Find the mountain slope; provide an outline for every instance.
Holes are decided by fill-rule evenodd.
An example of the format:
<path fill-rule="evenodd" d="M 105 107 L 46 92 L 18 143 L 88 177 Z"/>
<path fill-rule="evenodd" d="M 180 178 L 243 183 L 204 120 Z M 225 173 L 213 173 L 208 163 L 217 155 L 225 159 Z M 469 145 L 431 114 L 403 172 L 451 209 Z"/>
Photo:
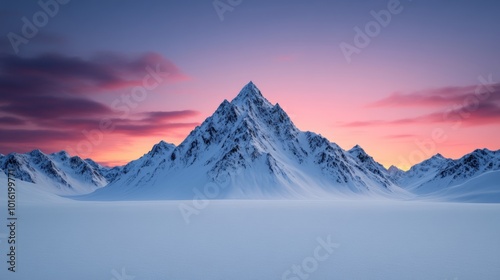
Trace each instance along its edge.
<path fill-rule="evenodd" d="M 148 184 L 156 175 L 157 169 L 164 160 L 165 162 L 176 146 L 164 141 L 160 141 L 159 143 L 155 144 L 151 150 L 140 158 L 131 162 L 124 166 L 115 174 L 115 178 L 110 183 L 122 185 L 127 185 Z"/>
<path fill-rule="evenodd" d="M 430 194 L 423 197 L 428 198 L 437 199 L 446 201 L 467 202 L 496 203 L 500 203 L 500 170 L 496 170 L 492 171 L 487 171 L 464 182 L 459 184 L 453 185 L 443 188 L 441 188 Z"/>
<path fill-rule="evenodd" d="M 432 157 L 420 163 L 413 166 L 407 171 L 402 174 L 399 172 L 395 172 L 395 175 L 400 178 L 392 177 L 398 184 L 404 188 L 412 191 L 416 189 L 425 183 L 432 181 L 437 175 L 440 172 L 448 166 L 448 164 L 451 164 L 453 160 L 444 157 L 440 154 L 437 154 Z"/>

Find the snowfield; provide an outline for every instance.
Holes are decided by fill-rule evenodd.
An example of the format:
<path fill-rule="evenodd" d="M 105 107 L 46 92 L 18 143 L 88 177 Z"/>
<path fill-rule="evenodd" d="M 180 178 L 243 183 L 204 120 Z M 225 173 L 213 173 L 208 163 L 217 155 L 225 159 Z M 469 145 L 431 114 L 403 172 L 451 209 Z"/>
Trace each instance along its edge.
<path fill-rule="evenodd" d="M 17 195 L 17 261 L 15 274 L 7 270 L 6 226 L 0 230 L 2 261 L 0 267 L 0 279 L 108 280 L 203 279 L 294 279 L 423 279 L 428 280 L 461 279 L 500 280 L 500 204 L 401 201 L 372 199 L 307 201 L 295 200 L 232 200 L 206 201 L 196 214 L 189 215 L 188 224 L 179 209 L 179 205 L 193 205 L 193 201 L 162 201 L 106 202 L 74 201 L 38 190 L 32 183 L 18 182 Z M 1 221 L 6 224 L 6 188 L 2 188 L 0 199 Z"/>

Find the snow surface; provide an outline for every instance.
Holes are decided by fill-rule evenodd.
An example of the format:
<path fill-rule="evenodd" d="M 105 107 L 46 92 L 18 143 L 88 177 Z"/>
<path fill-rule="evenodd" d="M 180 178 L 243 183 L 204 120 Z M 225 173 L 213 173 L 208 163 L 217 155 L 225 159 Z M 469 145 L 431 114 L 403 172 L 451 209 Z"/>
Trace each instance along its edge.
<path fill-rule="evenodd" d="M 384 199 L 380 200 L 282 201 L 240 200 L 207 201 L 198 203 L 199 213 L 189 216 L 189 225 L 179 210 L 180 205 L 194 207 L 193 201 L 158 201 L 108 202 L 74 201 L 42 191 L 30 183 L 18 182 L 17 273 L 7 272 L 5 228 L 0 229 L 0 256 L 0 279 L 18 280 L 41 279 L 65 280 L 132 279 L 137 280 L 198 279 L 298 279 L 291 274 L 282 276 L 295 265 L 311 265 L 316 261 L 318 267 L 309 267 L 308 279 L 423 279 L 427 280 L 466 279 L 500 280 L 500 204 L 417 202 L 400 202 Z M 317 238 L 335 243 L 331 253 L 321 250 L 322 261 L 315 259 L 315 251 L 320 244 Z M 5 221 L 6 207 L 5 194 L 0 194 L 0 220 Z M 0 182 L 6 182 L 5 176 L 0 174 Z M 488 173 L 485 177 L 500 175 Z"/>

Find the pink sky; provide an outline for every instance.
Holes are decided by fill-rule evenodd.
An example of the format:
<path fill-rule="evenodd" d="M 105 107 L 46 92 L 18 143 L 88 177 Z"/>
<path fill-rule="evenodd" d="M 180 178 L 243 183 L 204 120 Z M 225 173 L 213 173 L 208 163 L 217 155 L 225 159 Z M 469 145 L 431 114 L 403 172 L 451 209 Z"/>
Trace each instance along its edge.
<path fill-rule="evenodd" d="M 195 126 L 211 115 L 223 100 L 234 98 L 242 87 L 252 80 L 272 103 L 280 103 L 299 129 L 320 133 L 346 150 L 358 144 L 384 166 L 396 165 L 404 169 L 437 153 L 455 159 L 478 148 L 500 149 L 500 74 L 499 37 L 491 35 L 500 28 L 497 3 L 490 1 L 438 2 L 400 1 L 401 13 L 391 15 L 391 20 L 348 60 L 340 47 L 344 43 L 355 44 L 358 29 L 374 21 L 373 13 L 387 9 L 388 1 L 309 1 L 281 0 L 276 1 L 245 1 L 220 18 L 210 2 L 158 1 L 148 5 L 134 1 L 123 1 L 119 7 L 110 2 L 98 4 L 88 1 L 71 2 L 27 43 L 13 48 L 7 34 L 22 31 L 22 15 L 32 14 L 39 8 L 36 3 L 14 2 L 2 8 L 2 19 L 0 45 L 0 153 L 25 152 L 38 148 L 47 153 L 62 150 L 109 165 L 121 165 L 141 156 L 160 140 L 179 144 Z"/>

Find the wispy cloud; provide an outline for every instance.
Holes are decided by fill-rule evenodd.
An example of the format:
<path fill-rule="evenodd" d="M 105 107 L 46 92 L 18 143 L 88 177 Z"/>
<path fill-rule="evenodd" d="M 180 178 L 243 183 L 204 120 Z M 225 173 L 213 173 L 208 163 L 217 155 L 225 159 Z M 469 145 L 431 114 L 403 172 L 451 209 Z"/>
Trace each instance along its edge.
<path fill-rule="evenodd" d="M 139 112 L 120 116 L 110 104 L 99 101 L 99 95 L 103 93 L 113 94 L 116 90 L 127 90 L 134 86 L 143 85 L 147 67 L 161 69 L 161 73 L 169 73 L 164 79 L 168 83 L 189 79 L 174 63 L 157 53 L 147 53 L 136 56 L 130 56 L 112 53 L 100 53 L 88 59 L 51 53 L 32 57 L 24 57 L 0 54 L 0 128 L 2 132 L 0 143 L 0 151 L 4 153 L 11 152 L 12 147 L 19 149 L 40 147 L 42 142 L 46 148 L 48 142 L 57 145 L 77 141 L 83 138 L 82 130 L 98 129 L 102 119 L 113 122 L 113 133 L 130 137 L 142 137 L 152 135 L 176 135 L 181 130 L 191 129 L 199 123 L 188 121 L 199 114 L 195 110 Z"/>
<path fill-rule="evenodd" d="M 146 67 L 154 67 L 159 65 L 163 72 L 170 73 L 166 81 L 175 81 L 184 80 L 188 77 L 182 73 L 177 66 L 167 59 L 157 53 L 146 53 L 136 57 L 131 57 L 113 53 L 100 53 L 89 59 L 65 56 L 58 54 L 51 53 L 29 58 L 11 55 L 0 55 L 0 92 L 2 98 L 9 94 L 14 93 L 25 96 L 40 95 L 75 95 L 86 96 L 96 94 L 113 89 L 125 88 L 142 83 Z"/>
<path fill-rule="evenodd" d="M 416 107 L 434 110 L 433 112 L 422 115 L 389 120 L 383 120 L 379 119 L 363 121 L 355 121 L 338 124 L 339 126 L 350 127 L 387 126 L 417 124 L 452 123 L 460 122 L 460 125 L 467 126 L 478 126 L 500 122 L 500 84 L 488 85 L 487 92 L 477 92 L 478 86 L 448 87 L 414 92 L 406 94 L 396 93 L 375 102 L 367 104 L 366 106 L 375 110 L 381 108 L 395 108 Z M 486 94 L 488 98 L 483 98 Z"/>
<path fill-rule="evenodd" d="M 397 92 L 392 94 L 387 97 L 371 103 L 367 104 L 366 107 L 376 108 L 381 107 L 434 107 L 449 106 L 465 102 L 469 97 L 473 97 L 478 87 L 475 84 L 474 86 L 452 87 L 446 87 L 413 92 L 404 94 L 404 93 Z M 500 101 L 500 84 L 490 85 L 494 89 L 490 98 L 486 101 L 491 102 Z"/>
<path fill-rule="evenodd" d="M 17 125 L 23 125 L 27 122 L 26 121 L 20 118 L 12 117 L 7 117 L 3 116 L 5 117 L 0 117 L 0 125 L 14 126 Z"/>

